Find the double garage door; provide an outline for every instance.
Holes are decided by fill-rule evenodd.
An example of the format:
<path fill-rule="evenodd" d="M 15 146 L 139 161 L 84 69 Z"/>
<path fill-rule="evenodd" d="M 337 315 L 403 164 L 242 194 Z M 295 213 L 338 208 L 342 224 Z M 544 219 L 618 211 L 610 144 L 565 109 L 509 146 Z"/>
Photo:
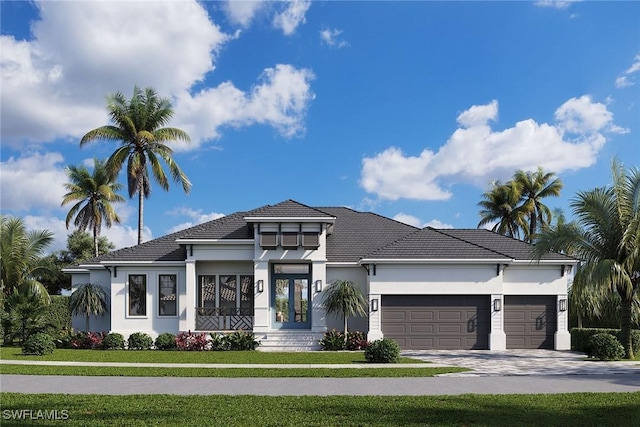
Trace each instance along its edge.
<path fill-rule="evenodd" d="M 428 350 L 433 349 L 455 350 L 460 349 L 472 349 L 477 350 L 489 348 L 488 340 L 490 331 L 490 297 L 486 295 L 464 296 L 454 295 L 383 295 L 381 301 L 382 331 L 384 336 L 396 340 L 402 349 Z M 556 327 L 555 296 L 504 296 L 504 321 L 507 338 L 507 348 L 553 348 Z"/>

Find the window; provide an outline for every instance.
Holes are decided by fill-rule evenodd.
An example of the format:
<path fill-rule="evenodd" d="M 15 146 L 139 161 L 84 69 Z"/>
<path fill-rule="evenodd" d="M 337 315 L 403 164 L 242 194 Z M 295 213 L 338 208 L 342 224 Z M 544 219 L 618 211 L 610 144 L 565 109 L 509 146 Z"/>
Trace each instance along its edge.
<path fill-rule="evenodd" d="M 309 274 L 310 270 L 310 264 L 274 264 L 273 268 L 275 274 Z"/>
<path fill-rule="evenodd" d="M 240 309 L 252 309 L 254 305 L 254 277 L 247 275 L 240 275 Z"/>
<path fill-rule="evenodd" d="M 198 285 L 198 307 L 203 308 L 216 308 L 215 296 L 216 286 L 215 276 L 211 275 L 205 275 L 199 276 Z"/>
<path fill-rule="evenodd" d="M 177 275 L 159 275 L 159 316 L 175 316 L 177 313 Z"/>
<path fill-rule="evenodd" d="M 198 276 L 198 308 L 203 308 L 212 309 L 221 315 L 232 315 L 236 313 L 236 309 L 253 309 L 254 305 L 254 275 L 239 275 L 231 274 L 229 275 L 204 275 Z"/>
<path fill-rule="evenodd" d="M 236 275 L 220 275 L 219 278 L 220 283 L 219 290 L 219 306 L 223 311 L 224 314 L 231 314 L 230 310 L 236 309 L 236 297 L 237 293 L 236 286 Z"/>
<path fill-rule="evenodd" d="M 318 248 L 319 246 L 319 233 L 315 232 L 303 232 L 302 237 L 302 246 L 306 248 Z"/>
<path fill-rule="evenodd" d="M 260 246 L 264 248 L 275 248 L 277 245 L 277 233 L 275 232 L 262 232 L 260 235 Z"/>
<path fill-rule="evenodd" d="M 146 316 L 146 301 L 147 297 L 146 280 L 146 275 L 129 275 L 129 316 Z"/>
<path fill-rule="evenodd" d="M 285 248 L 297 248 L 298 246 L 298 233 L 296 232 L 282 232 L 282 247 Z"/>

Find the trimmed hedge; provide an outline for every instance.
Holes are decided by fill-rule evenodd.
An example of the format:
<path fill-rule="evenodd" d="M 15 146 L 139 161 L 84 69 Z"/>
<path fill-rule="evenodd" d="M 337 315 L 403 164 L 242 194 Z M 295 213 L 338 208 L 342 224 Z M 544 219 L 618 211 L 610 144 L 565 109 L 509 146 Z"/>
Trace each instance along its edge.
<path fill-rule="evenodd" d="M 125 348 L 125 344 L 123 335 L 118 333 L 110 333 L 105 336 L 102 342 L 102 349 L 107 350 L 120 350 Z"/>
<path fill-rule="evenodd" d="M 137 332 L 131 334 L 128 339 L 128 346 L 127 346 L 129 350 L 150 350 L 154 343 L 152 338 L 148 334 L 141 332 Z"/>
<path fill-rule="evenodd" d="M 620 341 L 621 329 L 590 328 L 573 328 L 571 331 L 571 349 L 574 351 L 580 351 L 589 354 L 591 350 L 590 345 L 590 341 L 593 336 L 600 333 L 607 333 L 612 335 Z M 631 330 L 632 340 L 632 345 L 634 352 L 640 352 L 640 330 Z"/>
<path fill-rule="evenodd" d="M 47 326 L 45 332 L 55 338 L 59 337 L 66 331 L 71 331 L 71 318 L 72 318 L 70 305 L 68 296 L 56 295 L 51 295 L 51 304 L 45 308 L 43 318 L 44 321 Z"/>

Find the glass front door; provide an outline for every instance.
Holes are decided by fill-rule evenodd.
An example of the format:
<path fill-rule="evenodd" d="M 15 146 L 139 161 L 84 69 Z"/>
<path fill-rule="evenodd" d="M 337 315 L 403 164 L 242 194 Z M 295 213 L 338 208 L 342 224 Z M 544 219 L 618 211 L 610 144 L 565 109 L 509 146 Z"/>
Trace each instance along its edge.
<path fill-rule="evenodd" d="M 309 300 L 310 292 L 309 283 L 310 281 L 308 277 L 275 275 L 273 288 L 274 314 L 274 325 L 276 328 L 289 329 L 304 329 L 310 327 L 310 313 Z"/>

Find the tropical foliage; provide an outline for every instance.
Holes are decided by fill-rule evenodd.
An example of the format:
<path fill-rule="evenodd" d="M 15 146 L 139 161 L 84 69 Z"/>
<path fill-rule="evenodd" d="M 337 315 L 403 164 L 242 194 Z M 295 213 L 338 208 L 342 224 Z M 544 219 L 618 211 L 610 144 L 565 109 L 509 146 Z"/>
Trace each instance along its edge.
<path fill-rule="evenodd" d="M 576 272 L 571 291 L 578 293 L 587 288 L 592 288 L 597 292 L 608 291 L 616 292 L 620 298 L 621 328 L 621 340 L 625 350 L 625 357 L 633 358 L 631 330 L 633 307 L 637 302 L 640 279 L 640 170 L 633 168 L 626 170 L 618 162 L 614 161 L 612 167 L 613 182 L 610 186 L 579 192 L 570 204 L 576 221 L 544 228 L 537 240 L 535 250 L 538 257 L 551 250 L 572 254 L 584 262 L 580 269 Z"/>
<path fill-rule="evenodd" d="M 516 171 L 512 179 L 506 183 L 494 182 L 491 189 L 483 194 L 483 200 L 479 202 L 481 219 L 477 227 L 482 227 L 488 224 L 494 224 L 492 231 L 515 238 L 522 238 L 531 243 L 539 231 L 551 223 L 553 215 L 551 210 L 541 201 L 545 198 L 559 196 L 563 185 L 560 179 L 555 177 L 554 173 L 545 173 L 541 167 L 532 172 L 520 170 Z"/>
<path fill-rule="evenodd" d="M 90 283 L 86 283 L 78 286 L 71 295 L 70 300 L 70 304 L 71 310 L 74 315 L 81 315 L 85 317 L 86 326 L 85 331 L 90 332 L 90 317 L 103 315 L 109 311 L 110 301 L 109 291 L 100 285 Z"/>
<path fill-rule="evenodd" d="M 324 296 L 324 300 L 323 304 L 327 314 L 332 314 L 341 316 L 344 321 L 344 339 L 346 344 L 348 333 L 348 318 L 356 316 L 366 316 L 368 307 L 367 299 L 357 282 L 346 280 L 336 280 L 330 284 Z"/>
<path fill-rule="evenodd" d="M 83 166 L 68 166 L 67 173 L 70 182 L 66 183 L 65 188 L 69 191 L 64 196 L 62 203 L 63 206 L 69 203 L 75 203 L 66 216 L 66 228 L 75 217 L 74 224 L 78 230 L 84 231 L 88 228 L 92 230 L 94 252 L 94 256 L 99 256 L 99 243 L 98 239 L 103 222 L 107 227 L 111 227 L 113 223 L 120 223 L 120 219 L 111 203 L 121 202 L 126 200 L 116 193 L 123 185 L 114 182 L 114 177 L 110 176 L 103 162 L 94 158 L 94 168 L 92 174 Z"/>
<path fill-rule="evenodd" d="M 191 183 L 172 157 L 173 151 L 165 142 L 178 141 L 188 142 L 190 139 L 187 133 L 177 128 L 165 127 L 174 114 L 170 100 L 159 97 L 154 88 L 141 89 L 135 86 L 131 100 L 127 100 L 121 92 L 107 96 L 107 108 L 112 124 L 93 129 L 83 136 L 80 143 L 81 147 L 93 141 L 117 142 L 121 144 L 106 161 L 106 169 L 112 177 L 116 177 L 126 163 L 127 184 L 129 197 L 138 196 L 139 207 L 138 216 L 138 243 L 142 243 L 143 219 L 143 200 L 151 195 L 151 184 L 149 168 L 155 180 L 166 192 L 169 188 L 169 182 L 160 160 L 165 162 L 174 181 L 180 182 L 184 191 L 188 193 L 191 187 Z"/>

